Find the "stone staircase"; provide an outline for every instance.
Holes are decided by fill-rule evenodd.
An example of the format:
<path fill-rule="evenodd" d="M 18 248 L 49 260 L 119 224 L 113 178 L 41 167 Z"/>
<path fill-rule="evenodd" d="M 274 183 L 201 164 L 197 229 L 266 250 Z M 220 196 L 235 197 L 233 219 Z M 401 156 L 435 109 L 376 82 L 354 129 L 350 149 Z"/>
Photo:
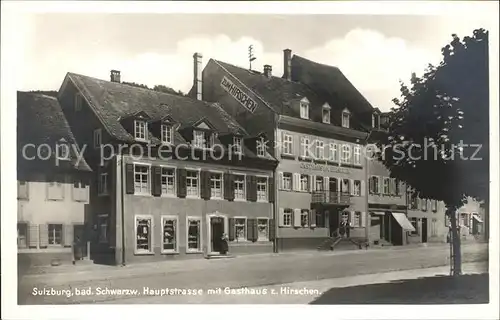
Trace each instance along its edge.
<path fill-rule="evenodd" d="M 320 251 L 347 250 L 351 250 L 367 248 L 367 242 L 362 239 L 358 239 L 348 238 L 340 236 L 332 237 L 327 239 L 316 248 Z"/>

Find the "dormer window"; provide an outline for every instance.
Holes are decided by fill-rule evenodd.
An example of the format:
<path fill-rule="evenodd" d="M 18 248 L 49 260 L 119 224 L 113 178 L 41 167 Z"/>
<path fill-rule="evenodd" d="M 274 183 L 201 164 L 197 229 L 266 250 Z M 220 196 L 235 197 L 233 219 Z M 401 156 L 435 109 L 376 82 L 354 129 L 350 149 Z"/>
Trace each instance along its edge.
<path fill-rule="evenodd" d="M 173 129 L 172 125 L 168 124 L 163 124 L 161 128 L 161 139 L 162 143 L 168 144 L 172 144 L 173 142 Z"/>
<path fill-rule="evenodd" d="M 242 151 L 242 138 L 240 137 L 234 137 L 233 140 L 233 149 L 235 153 L 241 153 Z"/>
<path fill-rule="evenodd" d="M 135 120 L 134 123 L 134 135 L 135 139 L 139 140 L 143 140 L 143 141 L 147 140 L 147 128 L 146 121 L 139 120 Z"/>
<path fill-rule="evenodd" d="M 262 137 L 258 139 L 257 142 L 256 146 L 257 156 L 262 157 L 264 157 L 266 153 L 266 142 L 264 138 Z"/>
<path fill-rule="evenodd" d="M 327 104 L 329 103 L 325 103 L 322 108 L 322 122 L 325 123 L 329 124 L 330 122 L 330 113 L 331 107 Z"/>
<path fill-rule="evenodd" d="M 372 114 L 372 127 L 375 128 L 380 128 L 380 115 L 378 114 Z"/>
<path fill-rule="evenodd" d="M 350 126 L 350 113 L 348 109 L 344 109 L 342 112 L 342 127 L 347 128 L 351 127 Z"/>
<path fill-rule="evenodd" d="M 193 135 L 193 143 L 194 147 L 200 148 L 204 148 L 205 146 L 205 132 L 200 130 L 194 130 Z"/>
<path fill-rule="evenodd" d="M 304 119 L 309 119 L 309 102 L 307 99 L 303 99 L 300 103 L 300 117 Z"/>

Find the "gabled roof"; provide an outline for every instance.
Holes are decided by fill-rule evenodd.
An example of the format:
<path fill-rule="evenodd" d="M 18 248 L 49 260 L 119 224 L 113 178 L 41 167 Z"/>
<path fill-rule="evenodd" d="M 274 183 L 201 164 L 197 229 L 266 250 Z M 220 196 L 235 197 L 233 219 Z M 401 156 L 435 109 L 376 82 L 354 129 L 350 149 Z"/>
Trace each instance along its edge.
<path fill-rule="evenodd" d="M 299 111 L 294 109 L 289 103 L 291 101 L 299 100 L 305 97 L 309 100 L 311 107 L 321 107 L 325 101 L 320 99 L 309 87 L 301 83 L 288 81 L 279 77 L 273 76 L 269 78 L 265 76 L 261 73 L 256 71 L 251 71 L 222 61 L 211 59 L 213 61 L 242 82 L 247 87 L 268 103 L 271 108 L 278 114 L 296 117 L 300 116 Z"/>
<path fill-rule="evenodd" d="M 221 133 L 236 133 L 246 135 L 244 129 L 224 111 L 218 103 L 209 103 L 182 96 L 131 86 L 126 84 L 102 80 L 74 73 L 68 73 L 66 77 L 75 84 L 88 101 L 110 135 L 121 141 L 132 141 L 133 137 L 123 128 L 118 119 L 127 117 L 141 111 L 145 112 L 153 121 L 163 119 L 167 114 L 184 126 L 192 125 L 204 117 Z M 182 138 L 176 134 L 176 140 Z"/>
<path fill-rule="evenodd" d="M 56 166 L 54 150 L 57 145 L 65 142 L 72 149 L 73 147 L 77 148 L 77 144 L 75 138 L 65 117 L 57 98 L 43 94 L 24 92 L 17 92 L 17 138 L 18 150 L 20 153 L 23 147 L 29 144 L 35 145 L 35 148 L 43 144 L 49 145 L 52 151 L 51 157 L 42 163 L 45 165 Z M 70 156 L 70 162 L 72 168 L 83 171 L 92 171 L 84 159 L 77 161 L 77 156 L 73 154 L 71 149 Z M 21 152 L 18 158 L 18 169 L 23 170 L 40 164 L 40 159 L 31 160 L 23 159 Z M 27 156 L 31 157 L 35 154 Z"/>
<path fill-rule="evenodd" d="M 337 67 L 321 64 L 296 55 L 293 55 L 291 62 L 291 76 L 293 81 L 297 81 L 307 85 L 319 95 L 327 100 L 333 108 L 343 109 L 345 107 L 357 114 L 364 114 L 369 112 L 373 112 L 373 107 L 359 91 L 354 86 Z"/>

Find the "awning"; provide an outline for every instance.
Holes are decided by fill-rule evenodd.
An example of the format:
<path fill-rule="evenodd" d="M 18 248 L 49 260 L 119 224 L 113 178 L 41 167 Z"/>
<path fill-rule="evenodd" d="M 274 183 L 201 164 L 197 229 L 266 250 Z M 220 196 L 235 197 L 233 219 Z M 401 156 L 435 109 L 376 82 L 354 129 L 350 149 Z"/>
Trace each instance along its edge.
<path fill-rule="evenodd" d="M 383 211 L 370 211 L 371 214 L 376 215 L 385 215 L 385 212 Z"/>
<path fill-rule="evenodd" d="M 475 215 L 473 215 L 473 218 L 477 220 L 478 222 L 483 223 L 483 221 L 481 220 L 479 216 Z"/>
<path fill-rule="evenodd" d="M 405 231 L 409 231 L 414 232 L 415 230 L 415 229 L 404 213 L 392 212 L 393 217 L 395 218 L 398 223 L 402 228 Z"/>

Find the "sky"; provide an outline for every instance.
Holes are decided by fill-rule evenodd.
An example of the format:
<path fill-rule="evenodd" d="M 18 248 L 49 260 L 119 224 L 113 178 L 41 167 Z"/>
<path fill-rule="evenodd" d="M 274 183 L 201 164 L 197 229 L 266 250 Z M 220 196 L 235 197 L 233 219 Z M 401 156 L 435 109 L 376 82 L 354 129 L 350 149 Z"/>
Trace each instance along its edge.
<path fill-rule="evenodd" d="M 174 14 L 41 13 L 26 15 L 19 25 L 18 38 L 24 49 L 20 54 L 21 60 L 16 88 L 20 90 L 58 90 L 67 72 L 73 72 L 107 80 L 111 69 L 121 70 L 121 81 L 141 83 L 151 87 L 161 84 L 186 92 L 190 89 L 193 79 L 193 53 L 200 52 L 203 56 L 203 66 L 212 58 L 248 68 L 248 46 L 253 44 L 255 60 L 252 65 L 253 69 L 262 71 L 264 64 L 272 65 L 274 75 L 283 76 L 283 49 L 291 49 L 292 53 L 321 63 L 337 66 L 374 107 L 387 111 L 393 106 L 392 99 L 399 96 L 400 81 L 408 82 L 412 72 L 421 74 L 429 63 L 437 64 L 441 59 L 441 48 L 451 41 L 451 34 L 456 33 L 461 37 L 471 35 L 474 29 L 482 27 L 488 29 L 487 21 L 478 16 L 402 15 L 338 15 Z"/>

